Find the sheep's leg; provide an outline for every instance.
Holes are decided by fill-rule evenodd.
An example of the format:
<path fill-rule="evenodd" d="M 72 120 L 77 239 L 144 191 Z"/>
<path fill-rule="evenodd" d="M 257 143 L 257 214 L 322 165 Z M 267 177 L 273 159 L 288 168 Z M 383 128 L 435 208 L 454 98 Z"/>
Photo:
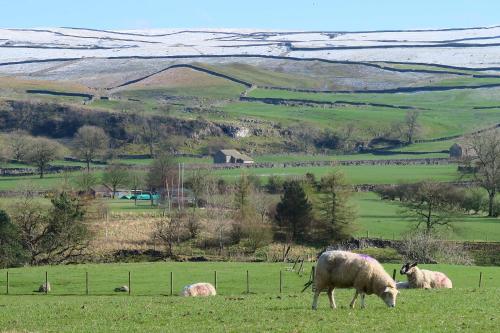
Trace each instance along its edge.
<path fill-rule="evenodd" d="M 316 290 L 314 294 L 312 306 L 313 311 L 314 310 L 318 309 L 317 308 L 318 299 L 320 291 L 321 290 L 317 289 Z"/>
<path fill-rule="evenodd" d="M 361 293 L 361 308 L 365 308 L 365 295 L 366 295 L 365 293 Z"/>
<path fill-rule="evenodd" d="M 358 292 L 356 289 L 355 294 L 350 304 L 350 307 L 353 308 L 354 308 L 356 300 L 358 296 Z"/>
<path fill-rule="evenodd" d="M 330 306 L 332 309 L 336 309 L 336 305 L 334 297 L 334 288 L 329 288 L 328 291 L 328 295 Z"/>

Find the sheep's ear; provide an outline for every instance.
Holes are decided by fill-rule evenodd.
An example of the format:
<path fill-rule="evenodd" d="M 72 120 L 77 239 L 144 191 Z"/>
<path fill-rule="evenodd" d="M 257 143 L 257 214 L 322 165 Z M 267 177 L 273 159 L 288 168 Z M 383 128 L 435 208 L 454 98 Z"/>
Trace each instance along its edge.
<path fill-rule="evenodd" d="M 415 262 L 409 267 L 413 267 L 417 266 L 417 264 L 419 263 Z"/>

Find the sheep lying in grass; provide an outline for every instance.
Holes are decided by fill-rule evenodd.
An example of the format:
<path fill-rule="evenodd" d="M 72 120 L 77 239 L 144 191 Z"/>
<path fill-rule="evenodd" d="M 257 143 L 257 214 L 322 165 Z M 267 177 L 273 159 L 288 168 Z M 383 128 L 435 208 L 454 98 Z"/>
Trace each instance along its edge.
<path fill-rule="evenodd" d="M 182 296 L 190 296 L 194 297 L 199 296 L 214 296 L 216 295 L 216 291 L 214 287 L 214 286 L 209 283 L 198 283 L 194 284 L 185 286 L 182 292 Z"/>
<path fill-rule="evenodd" d="M 421 269 L 417 268 L 417 263 L 416 262 L 412 264 L 407 263 L 402 266 L 400 270 L 400 274 L 407 276 L 409 288 L 422 288 L 426 289 L 437 288 L 452 288 L 452 283 L 450 279 L 444 274 L 440 272 Z"/>
<path fill-rule="evenodd" d="M 355 294 L 350 304 L 351 309 L 354 307 L 358 294 L 361 294 L 361 307 L 365 308 L 365 295 L 377 294 L 389 307 L 395 307 L 398 292 L 394 281 L 386 272 L 377 260 L 368 256 L 344 251 L 326 251 L 319 257 L 314 279 L 315 285 L 315 291 L 312 308 L 317 310 L 317 304 L 319 293 L 326 290 L 328 295 L 331 309 L 335 309 L 334 288 L 355 288 Z"/>

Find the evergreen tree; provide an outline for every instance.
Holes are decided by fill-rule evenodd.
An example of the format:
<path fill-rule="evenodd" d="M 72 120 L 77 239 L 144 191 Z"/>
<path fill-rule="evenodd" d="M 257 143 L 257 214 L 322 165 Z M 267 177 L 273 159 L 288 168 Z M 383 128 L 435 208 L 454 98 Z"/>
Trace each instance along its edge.
<path fill-rule="evenodd" d="M 354 229 L 354 223 L 356 216 L 355 211 L 351 205 L 349 204 L 350 192 L 343 173 L 337 171 L 322 178 L 320 184 L 320 195 L 318 209 L 319 220 L 321 221 L 331 234 L 331 239 L 338 240 L 346 239 L 350 237 Z"/>
<path fill-rule="evenodd" d="M 287 181 L 283 184 L 284 192 L 276 208 L 276 218 L 278 225 L 286 234 L 288 241 L 301 241 L 306 238 L 307 230 L 312 220 L 312 206 L 301 184 L 298 180 L 292 180 L 291 181 Z"/>
<path fill-rule="evenodd" d="M 21 265 L 27 258 L 26 253 L 23 249 L 20 238 L 20 234 L 18 228 L 13 224 L 11 222 L 10 218 L 4 210 L 0 210 L 0 268 L 3 268 Z"/>

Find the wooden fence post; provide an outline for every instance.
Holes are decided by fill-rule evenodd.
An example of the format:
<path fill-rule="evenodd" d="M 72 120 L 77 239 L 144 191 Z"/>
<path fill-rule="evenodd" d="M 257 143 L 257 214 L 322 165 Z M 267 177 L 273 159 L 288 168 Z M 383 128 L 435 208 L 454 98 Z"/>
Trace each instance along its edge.
<path fill-rule="evenodd" d="M 170 296 L 174 295 L 173 294 L 173 272 L 170 272 Z"/>
<path fill-rule="evenodd" d="M 6 293 L 8 296 L 9 292 L 9 273 L 7 270 L 6 275 Z"/>
<path fill-rule="evenodd" d="M 311 272 L 312 279 L 312 282 L 311 287 L 313 292 L 315 292 L 315 267 L 313 264 Z"/>
<path fill-rule="evenodd" d="M 131 273 L 129 270 L 128 275 L 128 295 L 132 294 L 131 293 Z"/>
<path fill-rule="evenodd" d="M 217 292 L 217 271 L 214 271 L 214 287 Z"/>
<path fill-rule="evenodd" d="M 86 291 L 86 295 L 89 295 L 89 283 L 88 276 L 88 272 L 87 270 L 85 275 Z"/>
<path fill-rule="evenodd" d="M 48 294 L 48 273 L 46 270 L 45 275 L 45 294 Z"/>
<path fill-rule="evenodd" d="M 247 269 L 246 274 L 246 292 L 248 295 L 250 291 L 248 290 L 250 290 L 249 287 L 249 272 Z"/>
<path fill-rule="evenodd" d="M 396 280 L 395 281 L 396 274 L 396 269 L 393 270 L 392 278 L 395 282 Z"/>
<path fill-rule="evenodd" d="M 301 274 L 302 268 L 303 270 L 304 259 L 303 257 L 298 271 L 298 274 Z"/>
<path fill-rule="evenodd" d="M 279 292 L 282 293 L 282 286 L 283 288 L 282 283 L 283 285 L 282 280 L 282 270 L 280 270 L 279 279 Z"/>
<path fill-rule="evenodd" d="M 479 288 L 481 288 L 482 284 L 482 272 L 480 272 L 479 279 Z"/>

